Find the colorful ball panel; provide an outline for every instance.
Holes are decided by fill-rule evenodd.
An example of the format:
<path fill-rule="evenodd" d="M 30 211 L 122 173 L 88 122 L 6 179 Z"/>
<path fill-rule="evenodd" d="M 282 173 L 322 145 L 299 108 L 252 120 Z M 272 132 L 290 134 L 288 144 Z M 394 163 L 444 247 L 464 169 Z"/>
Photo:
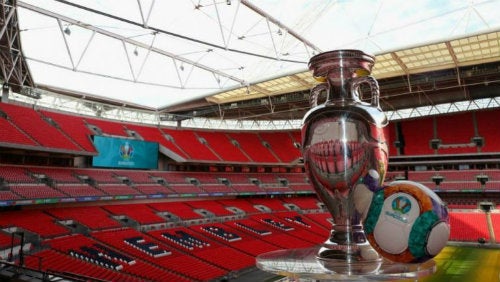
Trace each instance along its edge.
<path fill-rule="evenodd" d="M 413 262 L 423 262 L 437 255 L 444 247 L 449 237 L 448 213 L 446 207 L 439 197 L 431 190 L 423 185 L 412 181 L 394 181 L 383 189 L 374 193 L 364 223 L 364 227 L 369 242 L 382 256 L 392 261 L 408 263 Z"/>

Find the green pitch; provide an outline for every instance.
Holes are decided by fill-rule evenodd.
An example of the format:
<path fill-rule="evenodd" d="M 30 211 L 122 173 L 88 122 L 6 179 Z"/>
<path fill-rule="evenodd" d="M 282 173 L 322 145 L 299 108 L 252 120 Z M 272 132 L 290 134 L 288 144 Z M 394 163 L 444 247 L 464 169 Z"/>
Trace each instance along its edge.
<path fill-rule="evenodd" d="M 490 249 L 474 247 L 465 247 L 447 246 L 434 259 L 436 263 L 437 267 L 436 273 L 428 277 L 418 279 L 419 282 L 440 282 L 444 281 L 449 282 L 462 282 L 466 281 L 469 282 L 500 281 L 500 249 Z"/>

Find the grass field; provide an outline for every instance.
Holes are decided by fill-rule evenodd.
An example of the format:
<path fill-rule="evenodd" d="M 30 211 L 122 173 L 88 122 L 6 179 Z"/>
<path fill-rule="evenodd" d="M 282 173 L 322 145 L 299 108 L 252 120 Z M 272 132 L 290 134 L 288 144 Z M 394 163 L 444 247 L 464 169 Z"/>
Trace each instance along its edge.
<path fill-rule="evenodd" d="M 500 282 L 500 248 L 487 248 L 471 245 L 469 246 L 446 246 L 434 259 L 438 270 L 433 274 L 429 276 L 417 279 L 397 280 L 399 282 L 409 282 L 407 281 L 420 282 Z M 241 282 L 252 281 L 297 281 L 295 280 L 281 279 L 284 277 L 270 275 L 272 278 L 267 277 L 261 280 L 241 280 Z M 307 279 L 303 281 L 313 281 Z"/>
<path fill-rule="evenodd" d="M 500 281 L 500 249 L 493 249 L 474 247 L 473 246 L 467 247 L 447 246 L 434 259 L 437 266 L 437 272 L 431 276 L 411 281 L 428 282 L 448 282 L 452 281 L 461 282 L 487 282 Z"/>

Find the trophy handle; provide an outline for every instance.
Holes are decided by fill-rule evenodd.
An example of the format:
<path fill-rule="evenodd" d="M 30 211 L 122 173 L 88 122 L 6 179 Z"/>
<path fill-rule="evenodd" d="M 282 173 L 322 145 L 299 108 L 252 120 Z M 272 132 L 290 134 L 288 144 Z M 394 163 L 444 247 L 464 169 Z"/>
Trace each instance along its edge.
<path fill-rule="evenodd" d="M 363 76 L 361 77 L 356 77 L 352 79 L 351 88 L 351 93 L 358 93 L 359 86 L 363 83 L 364 83 L 368 84 L 371 90 L 371 105 L 380 109 L 379 98 L 380 94 L 379 93 L 379 86 L 377 80 L 372 76 Z"/>
<path fill-rule="evenodd" d="M 317 102 L 319 94 L 323 91 L 328 91 L 328 83 L 322 83 L 315 86 L 311 89 L 311 94 L 309 100 L 311 108 L 312 107 L 316 107 L 318 103 Z M 328 101 L 328 96 L 327 99 Z"/>

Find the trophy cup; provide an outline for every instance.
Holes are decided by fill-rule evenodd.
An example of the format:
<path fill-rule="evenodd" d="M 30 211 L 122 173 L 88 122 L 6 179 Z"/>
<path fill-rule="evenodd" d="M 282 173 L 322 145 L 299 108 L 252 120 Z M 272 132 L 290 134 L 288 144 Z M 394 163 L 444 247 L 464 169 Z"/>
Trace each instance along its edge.
<path fill-rule="evenodd" d="M 316 79 L 323 82 L 312 89 L 310 100 L 312 108 L 304 117 L 302 131 L 302 148 L 306 171 L 316 193 L 332 216 L 333 222 L 330 236 L 317 253 L 318 258 L 331 265 L 337 260 L 341 262 L 360 262 L 377 261 L 381 259 L 378 254 L 370 245 L 364 233 L 361 220 L 362 216 L 354 207 L 353 194 L 355 184 L 363 180 L 378 181 L 377 185 L 381 187 L 387 167 L 388 153 L 384 129 L 388 122 L 386 117 L 379 105 L 379 88 L 376 80 L 370 74 L 375 61 L 373 57 L 357 50 L 337 50 L 316 55 L 310 59 L 309 67 Z M 370 96 L 370 103 L 364 102 L 360 99 L 360 89 L 363 84 L 369 88 Z M 326 101 L 319 106 L 317 102 L 319 95 L 322 91 L 326 91 Z"/>
<path fill-rule="evenodd" d="M 379 89 L 377 81 L 370 74 L 375 61 L 374 57 L 357 50 L 336 50 L 318 54 L 310 59 L 309 68 L 319 84 L 312 89 L 310 99 L 311 108 L 303 118 L 302 135 L 302 150 L 306 172 L 317 195 L 332 216 L 333 222 L 329 237 L 320 247 L 280 250 L 262 254 L 257 257 L 257 267 L 266 271 L 295 278 L 304 278 L 320 280 L 357 280 L 361 279 L 384 280 L 422 277 L 433 273 L 436 269 L 434 261 L 412 264 L 395 262 L 382 257 L 372 246 L 366 236 L 362 221 L 369 212 L 359 206 L 369 206 L 369 197 L 364 198 L 359 187 L 370 190 L 369 194 L 381 191 L 388 163 L 388 150 L 384 128 L 389 123 L 379 104 Z M 320 94 L 326 94 L 326 101 L 318 105 Z"/>

